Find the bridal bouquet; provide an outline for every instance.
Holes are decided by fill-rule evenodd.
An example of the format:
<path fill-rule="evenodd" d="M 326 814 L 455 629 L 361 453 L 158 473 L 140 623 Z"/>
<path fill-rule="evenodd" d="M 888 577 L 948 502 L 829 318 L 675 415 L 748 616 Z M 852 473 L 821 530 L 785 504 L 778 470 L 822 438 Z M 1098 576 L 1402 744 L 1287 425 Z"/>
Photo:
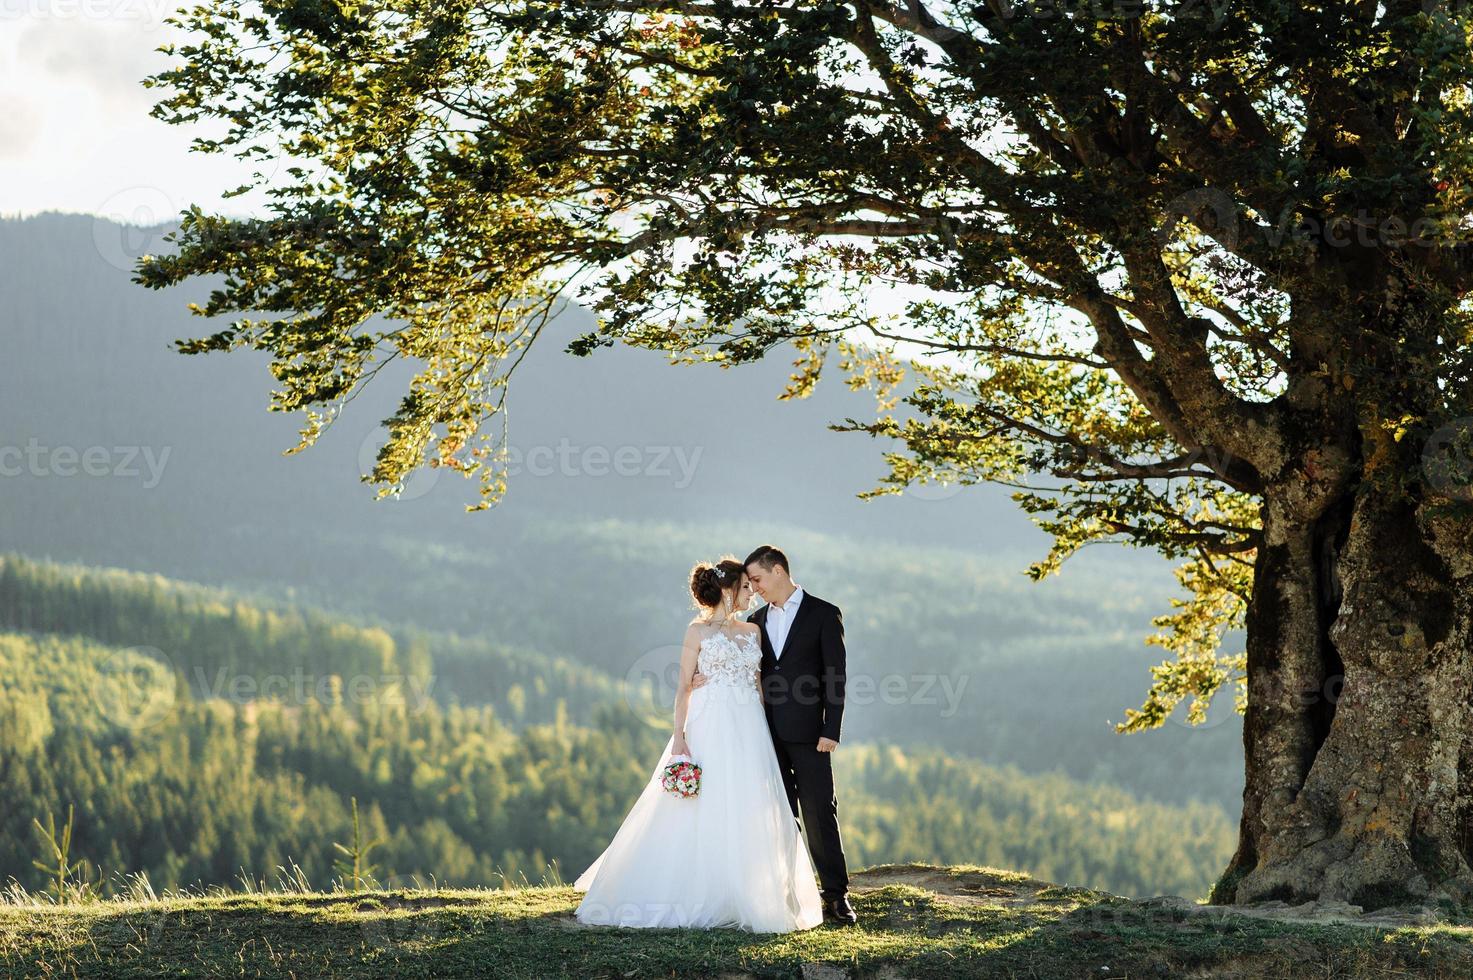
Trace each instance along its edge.
<path fill-rule="evenodd" d="M 676 755 L 671 757 L 671 762 L 663 768 L 662 786 L 666 791 L 683 798 L 694 798 L 699 792 L 701 772 L 701 767 L 685 755 Z"/>

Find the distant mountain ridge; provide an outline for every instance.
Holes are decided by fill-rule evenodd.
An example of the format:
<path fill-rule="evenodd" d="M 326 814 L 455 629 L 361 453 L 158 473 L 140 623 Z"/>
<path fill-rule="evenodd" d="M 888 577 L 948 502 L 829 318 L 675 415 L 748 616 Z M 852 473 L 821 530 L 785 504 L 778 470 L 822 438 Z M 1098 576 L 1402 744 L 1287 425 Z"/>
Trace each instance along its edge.
<path fill-rule="evenodd" d="M 472 498 L 473 482 L 431 472 L 413 478 L 402 501 L 377 502 L 359 476 L 371 466 L 380 420 L 389 415 L 403 387 L 404 373 L 388 369 L 354 402 L 320 445 L 292 459 L 279 455 L 295 442 L 296 421 L 264 411 L 273 380 L 255 352 L 186 357 L 171 350 L 173 340 L 214 332 L 225 324 L 188 315 L 187 303 L 205 298 L 207 281 L 158 294 L 130 282 L 136 255 L 167 248 L 158 230 L 133 229 L 86 215 L 45 214 L 25 219 L 0 219 L 0 295 L 4 295 L 6 351 L 0 367 L 0 446 L 40 449 L 43 473 L 30 463 L 6 482 L 6 517 L 0 531 L 29 550 L 54 540 L 58 557 L 92 560 L 85 545 L 98 528 L 69 543 L 44 535 L 58 504 L 96 514 L 112 525 L 164 502 L 176 525 L 206 532 L 236 517 L 392 529 L 462 541 L 490 524 L 532 510 L 627 518 L 769 517 L 818 529 L 980 549 L 1045 546 L 1046 540 L 999 488 L 918 488 L 907 496 L 862 502 L 853 495 L 873 487 L 884 472 L 883 443 L 826 429 L 846 417 L 873 417 L 873 399 L 834 382 L 821 384 L 812 399 L 778 403 L 790 367 L 781 357 L 728 370 L 710 366 L 670 366 L 661 355 L 619 347 L 582 360 L 562 352 L 563 344 L 592 323 L 587 312 L 571 307 L 538 343 L 513 380 L 509 437 L 519 461 L 505 504 L 492 514 L 469 519 L 457 505 Z M 63 479 L 66 457 L 91 451 L 99 464 L 80 480 Z M 125 454 L 137 450 L 131 461 L 165 460 L 155 487 L 143 466 L 125 467 Z"/>

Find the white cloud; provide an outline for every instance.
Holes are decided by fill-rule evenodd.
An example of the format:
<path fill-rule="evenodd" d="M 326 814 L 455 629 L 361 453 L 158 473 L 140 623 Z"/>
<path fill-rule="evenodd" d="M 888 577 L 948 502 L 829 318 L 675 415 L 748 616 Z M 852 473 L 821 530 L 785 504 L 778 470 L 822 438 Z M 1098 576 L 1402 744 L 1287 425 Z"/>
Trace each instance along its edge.
<path fill-rule="evenodd" d="M 189 203 L 235 215 L 259 206 L 259 200 L 221 198 L 224 191 L 243 183 L 253 169 L 231 158 L 190 153 L 191 132 L 152 119 L 147 112 L 163 93 L 141 87 L 141 78 L 167 68 L 171 60 L 154 50 L 175 34 L 163 21 L 175 4 L 151 0 L 0 0 L 0 151 L 0 214 L 29 214 L 49 210 L 141 217 L 144 213 L 173 215 Z"/>
<path fill-rule="evenodd" d="M 26 157 L 41 133 L 41 119 L 34 107 L 28 103 L 22 94 L 14 91 L 0 91 L 0 104 L 6 105 L 6 111 L 0 114 L 0 159 L 18 159 Z"/>
<path fill-rule="evenodd" d="M 168 59 L 154 50 L 161 41 L 161 35 L 142 20 L 104 21 L 66 20 L 47 18 L 29 26 L 20 40 L 19 64 L 34 85 L 62 82 L 77 82 L 91 92 L 94 98 L 109 103 L 112 110 L 146 111 L 156 100 L 156 95 L 141 85 L 143 78 L 168 66 Z"/>

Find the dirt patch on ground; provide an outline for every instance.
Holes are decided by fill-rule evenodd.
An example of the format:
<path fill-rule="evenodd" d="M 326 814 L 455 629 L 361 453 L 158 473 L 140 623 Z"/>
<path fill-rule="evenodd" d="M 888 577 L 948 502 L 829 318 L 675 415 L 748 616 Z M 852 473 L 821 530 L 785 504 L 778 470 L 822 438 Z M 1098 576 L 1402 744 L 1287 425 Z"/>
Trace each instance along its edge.
<path fill-rule="evenodd" d="M 946 868 L 914 864 L 876 866 L 852 875 L 850 883 L 851 891 L 860 893 L 892 885 L 905 885 L 931 891 L 944 901 L 954 904 L 1010 908 L 1030 905 L 1074 892 L 1104 895 L 1084 889 L 1068 889 L 1022 874 L 987 868 Z"/>
<path fill-rule="evenodd" d="M 989 906 L 1006 909 L 1070 899 L 1093 898 L 1110 901 L 1116 909 L 1132 907 L 1143 912 L 1181 919 L 1189 917 L 1220 921 L 1227 918 L 1242 917 L 1306 923 L 1330 923 L 1384 929 L 1447 923 L 1446 917 L 1435 907 L 1388 908 L 1369 912 L 1358 906 L 1340 902 L 1308 902 L 1296 905 L 1279 902 L 1266 902 L 1248 906 L 1205 906 L 1180 896 L 1161 896 L 1136 900 L 1124 899 L 1102 891 L 1053 884 L 1023 874 L 988 868 L 949 868 L 916 864 L 878 866 L 851 875 L 851 890 L 859 893 L 895 884 L 912 886 L 934 892 L 939 899 L 953 904 Z"/>
<path fill-rule="evenodd" d="M 1429 906 L 1386 908 L 1367 912 L 1362 907 L 1342 902 L 1307 902 L 1297 905 L 1276 901 L 1244 906 L 1221 906 L 1201 905 L 1178 896 L 1160 896 L 1137 901 L 1133 904 L 1146 909 L 1176 910 L 1185 914 L 1220 920 L 1224 918 L 1243 917 L 1288 922 L 1337 924 L 1382 929 L 1423 926 L 1441 923 L 1459 925 L 1464 923 L 1449 920 L 1440 909 Z"/>

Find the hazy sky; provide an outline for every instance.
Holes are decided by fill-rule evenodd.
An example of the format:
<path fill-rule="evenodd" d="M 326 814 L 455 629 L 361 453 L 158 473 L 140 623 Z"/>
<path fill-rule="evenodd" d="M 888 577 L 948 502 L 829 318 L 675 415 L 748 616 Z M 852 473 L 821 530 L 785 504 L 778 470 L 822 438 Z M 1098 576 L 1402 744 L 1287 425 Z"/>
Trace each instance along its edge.
<path fill-rule="evenodd" d="M 0 215 L 25 215 L 54 210 L 99 214 L 144 224 L 170 219 L 190 203 L 240 214 L 249 207 L 243 201 L 222 202 L 220 192 L 241 183 L 246 170 L 232 158 L 188 153 L 190 134 L 147 115 L 159 92 L 141 87 L 140 79 L 167 66 L 170 59 L 154 50 L 174 33 L 163 21 L 176 7 L 172 0 L 0 0 Z"/>
<path fill-rule="evenodd" d="M 143 88 L 140 80 L 169 66 L 173 60 L 155 49 L 184 35 L 164 22 L 176 10 L 177 0 L 0 0 L 0 216 L 30 215 L 49 210 L 94 214 L 132 225 L 172 224 L 182 210 L 195 203 L 208 212 L 242 215 L 260 209 L 261 194 L 225 200 L 221 193 L 244 183 L 253 169 L 229 156 L 190 153 L 191 138 L 209 131 L 165 125 L 148 114 L 165 92 Z M 909 290 L 875 289 L 869 300 L 876 311 L 895 312 Z"/>

